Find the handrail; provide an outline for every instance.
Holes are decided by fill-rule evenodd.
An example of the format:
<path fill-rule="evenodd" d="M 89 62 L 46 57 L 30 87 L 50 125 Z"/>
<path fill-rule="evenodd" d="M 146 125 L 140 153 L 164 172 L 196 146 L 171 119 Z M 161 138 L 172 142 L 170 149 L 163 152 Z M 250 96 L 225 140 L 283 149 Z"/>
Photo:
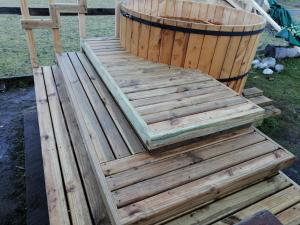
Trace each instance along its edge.
<path fill-rule="evenodd" d="M 79 32 L 80 38 L 84 38 L 86 34 L 85 29 L 85 15 L 87 12 L 87 5 L 86 0 L 78 0 L 78 4 L 58 3 L 54 3 L 53 0 L 48 0 L 49 4 L 50 18 L 52 19 L 31 19 L 28 6 L 28 0 L 21 0 L 21 23 L 22 27 L 26 32 L 27 43 L 29 50 L 32 67 L 35 68 L 39 66 L 37 55 L 37 53 L 34 36 L 33 29 L 52 29 L 53 34 L 54 48 L 55 53 L 61 53 L 62 51 L 60 29 L 60 13 L 78 13 L 79 21 Z"/>

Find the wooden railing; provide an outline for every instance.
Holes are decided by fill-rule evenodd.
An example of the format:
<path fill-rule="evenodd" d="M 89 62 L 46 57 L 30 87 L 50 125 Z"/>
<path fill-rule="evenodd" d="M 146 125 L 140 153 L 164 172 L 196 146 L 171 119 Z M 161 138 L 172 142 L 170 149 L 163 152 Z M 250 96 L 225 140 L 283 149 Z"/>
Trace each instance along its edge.
<path fill-rule="evenodd" d="M 50 19 L 32 19 L 29 13 L 28 2 L 27 0 L 21 0 L 21 12 L 22 16 L 21 20 L 21 24 L 26 33 L 27 43 L 29 50 L 32 67 L 38 67 L 39 65 L 37 55 L 37 51 L 35 43 L 35 39 L 33 31 L 35 29 L 52 29 L 54 46 L 54 50 L 57 54 L 62 52 L 61 38 L 60 31 L 60 13 L 78 13 L 79 21 L 79 32 L 80 38 L 84 38 L 86 34 L 85 27 L 85 13 L 87 13 L 87 5 L 86 0 L 78 0 L 78 4 L 53 3 L 53 0 L 49 0 Z"/>

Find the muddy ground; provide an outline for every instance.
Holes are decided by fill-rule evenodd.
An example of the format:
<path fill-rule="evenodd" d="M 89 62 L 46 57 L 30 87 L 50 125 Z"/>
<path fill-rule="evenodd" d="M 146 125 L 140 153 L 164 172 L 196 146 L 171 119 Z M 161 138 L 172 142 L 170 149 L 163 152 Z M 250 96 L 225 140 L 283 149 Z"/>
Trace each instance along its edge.
<path fill-rule="evenodd" d="M 31 107 L 35 107 L 35 101 L 34 88 L 32 86 L 24 88 L 20 87 L 13 88 L 5 92 L 0 93 L 0 225 L 21 225 L 26 224 L 25 211 L 26 213 L 25 196 L 25 181 L 24 158 L 23 118 L 23 111 Z"/>

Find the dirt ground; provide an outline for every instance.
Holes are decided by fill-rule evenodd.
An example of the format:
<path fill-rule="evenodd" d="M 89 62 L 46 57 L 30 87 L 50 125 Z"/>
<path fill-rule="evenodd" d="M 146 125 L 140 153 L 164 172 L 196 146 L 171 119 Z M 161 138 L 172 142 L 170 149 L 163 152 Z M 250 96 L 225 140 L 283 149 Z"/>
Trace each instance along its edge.
<path fill-rule="evenodd" d="M 0 93 L 0 173 L 1 180 L 0 189 L 0 225 L 26 225 L 25 213 L 26 209 L 25 200 L 25 181 L 24 158 L 23 120 L 23 111 L 35 105 L 35 101 L 34 88 L 32 87 L 20 88 L 14 88 L 3 93 Z"/>

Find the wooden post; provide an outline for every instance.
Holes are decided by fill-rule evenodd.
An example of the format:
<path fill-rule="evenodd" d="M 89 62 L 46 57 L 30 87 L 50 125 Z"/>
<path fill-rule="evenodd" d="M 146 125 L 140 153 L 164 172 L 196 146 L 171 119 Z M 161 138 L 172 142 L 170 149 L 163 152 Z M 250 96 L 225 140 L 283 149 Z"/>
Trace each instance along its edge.
<path fill-rule="evenodd" d="M 35 40 L 34 35 L 32 29 L 26 29 L 26 35 L 27 43 L 29 50 L 32 67 L 35 68 L 39 67 L 39 65 L 37 57 L 37 52 L 35 44 Z M 21 10 L 22 18 L 25 19 L 29 19 L 30 17 L 29 11 L 28 8 L 28 4 L 27 0 L 21 0 Z"/>
<path fill-rule="evenodd" d="M 85 27 L 86 21 L 85 13 L 87 10 L 87 4 L 86 0 L 78 0 L 79 8 L 78 16 L 79 18 L 79 32 L 80 38 L 82 38 L 86 37 L 86 25 Z"/>
<path fill-rule="evenodd" d="M 58 27 L 52 28 L 53 35 L 54 49 L 56 53 L 61 53 L 62 51 L 61 39 L 60 34 L 59 27 L 60 21 L 60 16 L 59 12 L 50 10 L 50 15 L 52 19 L 55 18 L 57 18 L 56 24 L 57 22 Z M 52 0 L 48 0 L 49 6 L 50 9 L 50 4 L 54 3 L 54 1 Z M 53 13 L 56 13 L 56 15 L 53 15 Z"/>
<path fill-rule="evenodd" d="M 116 0 L 115 7 L 115 34 L 116 38 L 119 38 L 120 36 L 120 1 L 118 0 Z"/>

